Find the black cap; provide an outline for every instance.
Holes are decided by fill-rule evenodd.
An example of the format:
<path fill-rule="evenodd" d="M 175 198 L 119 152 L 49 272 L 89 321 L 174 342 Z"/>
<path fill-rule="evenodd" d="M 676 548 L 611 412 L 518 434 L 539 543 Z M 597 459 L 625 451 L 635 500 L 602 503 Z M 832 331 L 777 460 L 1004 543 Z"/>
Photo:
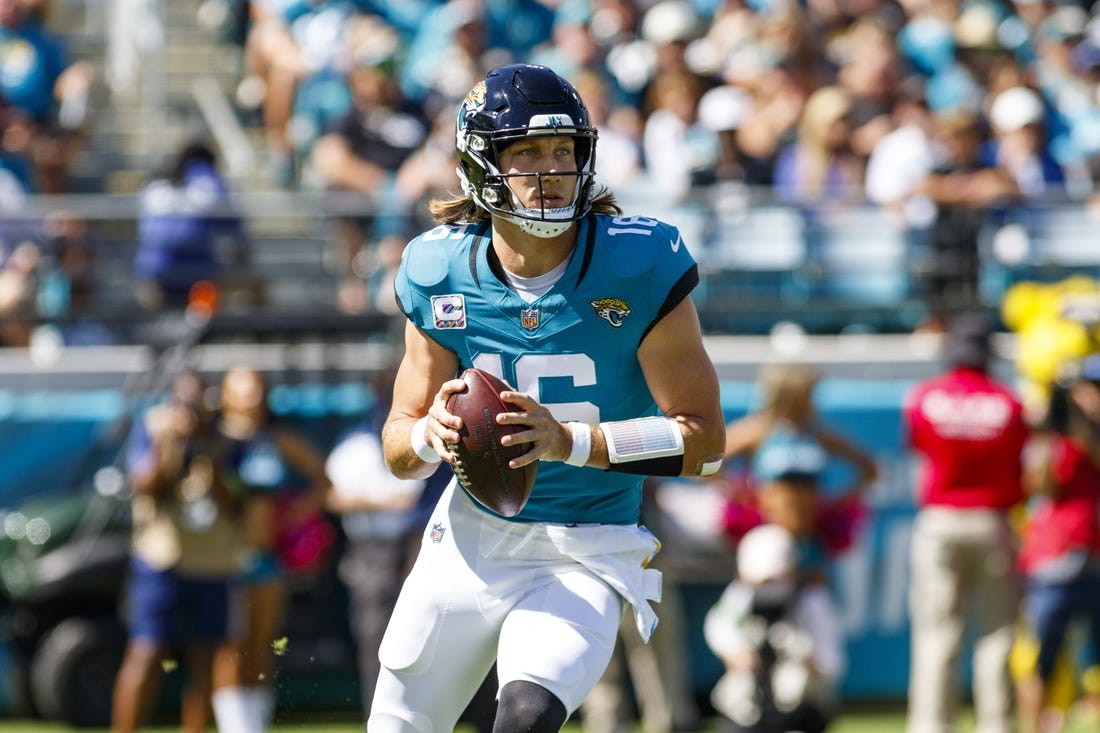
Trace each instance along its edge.
<path fill-rule="evenodd" d="M 969 312 L 956 315 L 951 321 L 945 337 L 943 352 L 944 359 L 952 366 L 958 366 L 985 369 L 990 359 L 992 350 L 991 339 L 994 329 L 992 319 L 985 313 Z"/>

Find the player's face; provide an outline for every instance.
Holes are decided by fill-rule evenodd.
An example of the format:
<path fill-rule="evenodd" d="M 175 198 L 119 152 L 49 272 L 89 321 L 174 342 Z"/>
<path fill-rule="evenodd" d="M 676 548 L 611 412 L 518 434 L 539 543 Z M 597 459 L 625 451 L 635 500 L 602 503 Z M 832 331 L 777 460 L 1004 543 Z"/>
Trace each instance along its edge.
<path fill-rule="evenodd" d="M 527 208 L 557 208 L 567 206 L 572 203 L 576 186 L 576 176 L 555 174 L 577 172 L 577 167 L 573 137 L 544 135 L 527 137 L 509 145 L 500 153 L 500 170 L 508 176 L 508 183 L 520 206 Z"/>

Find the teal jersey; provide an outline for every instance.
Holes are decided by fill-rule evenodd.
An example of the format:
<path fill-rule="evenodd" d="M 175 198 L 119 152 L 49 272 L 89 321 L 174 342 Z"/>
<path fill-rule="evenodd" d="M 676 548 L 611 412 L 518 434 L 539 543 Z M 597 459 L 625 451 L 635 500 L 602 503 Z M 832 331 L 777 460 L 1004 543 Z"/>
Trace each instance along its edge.
<path fill-rule="evenodd" d="M 577 243 L 563 277 L 532 304 L 524 302 L 503 283 L 491 247 L 491 233 L 487 225 L 439 226 L 417 237 L 406 248 L 396 280 L 397 299 L 406 316 L 430 338 L 457 355 L 461 370 L 474 366 L 498 376 L 545 405 L 558 420 L 598 423 L 660 414 L 645 381 L 637 356 L 639 345 L 655 323 L 688 296 L 699 280 L 695 263 L 674 226 L 649 218 L 590 215 L 579 224 Z M 629 524 L 639 521 L 642 476 L 565 465 L 557 460 L 541 462 L 532 495 L 516 521 Z"/>

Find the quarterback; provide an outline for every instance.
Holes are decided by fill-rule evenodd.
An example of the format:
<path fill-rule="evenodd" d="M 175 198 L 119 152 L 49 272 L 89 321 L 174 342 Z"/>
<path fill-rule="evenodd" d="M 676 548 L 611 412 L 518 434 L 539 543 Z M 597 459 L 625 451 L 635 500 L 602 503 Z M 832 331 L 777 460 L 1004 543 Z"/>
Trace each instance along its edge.
<path fill-rule="evenodd" d="M 368 723 L 370 733 L 436 733 L 451 729 L 495 661 L 499 683 L 495 731 L 558 731 L 601 676 L 611 656 L 621 616 L 629 605 L 642 636 L 648 639 L 657 621 L 649 602 L 660 599 L 660 575 L 647 565 L 661 545 L 639 523 L 642 480 L 647 476 L 704 476 L 718 471 L 725 443 L 717 375 L 703 347 L 700 326 L 690 293 L 699 280 L 696 265 L 676 229 L 652 218 L 623 216 L 611 193 L 594 184 L 596 132 L 576 89 L 550 69 L 527 64 L 496 68 L 468 94 L 459 111 L 456 136 L 463 195 L 429 205 L 439 226 L 416 237 L 405 250 L 396 285 L 398 303 L 406 316 L 405 349 L 382 438 L 387 464 L 399 478 L 419 478 L 434 472 L 441 461 L 452 462 L 462 420 L 445 409 L 448 396 L 465 386 L 456 376 L 471 366 L 490 372 L 516 388 L 501 395 L 510 408 L 497 422 L 524 427 L 501 442 L 530 446 L 511 466 L 541 462 L 530 498 L 516 517 L 500 517 L 476 502 L 454 481 L 443 494 L 426 528 L 417 562 L 406 581 L 379 651 L 382 668 Z"/>

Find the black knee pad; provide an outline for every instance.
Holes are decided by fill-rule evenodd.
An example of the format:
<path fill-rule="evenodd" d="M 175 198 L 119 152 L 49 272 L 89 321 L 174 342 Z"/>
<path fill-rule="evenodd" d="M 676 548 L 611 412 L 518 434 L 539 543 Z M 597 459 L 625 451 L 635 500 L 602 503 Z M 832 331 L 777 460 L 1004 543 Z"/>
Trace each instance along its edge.
<path fill-rule="evenodd" d="M 542 686 L 525 680 L 511 681 L 503 687 L 500 693 L 493 733 L 557 733 L 565 722 L 567 717 L 567 712 L 563 702 Z"/>

